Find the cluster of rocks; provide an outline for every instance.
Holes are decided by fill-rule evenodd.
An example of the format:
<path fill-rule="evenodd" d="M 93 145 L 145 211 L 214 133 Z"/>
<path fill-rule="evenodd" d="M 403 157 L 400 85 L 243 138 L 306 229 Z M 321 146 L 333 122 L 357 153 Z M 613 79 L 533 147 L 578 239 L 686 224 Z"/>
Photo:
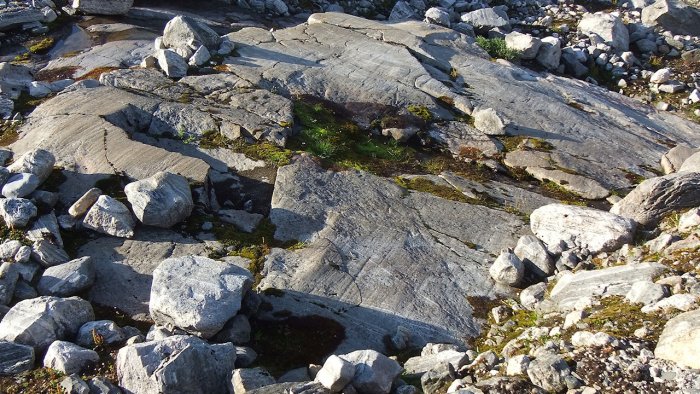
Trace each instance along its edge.
<path fill-rule="evenodd" d="M 160 67 L 167 76 L 173 78 L 181 78 L 186 76 L 190 67 L 196 68 L 210 63 L 212 56 L 226 56 L 232 53 L 235 48 L 234 43 L 220 36 L 209 27 L 185 16 L 177 16 L 166 24 L 163 36 L 156 38 L 154 46 L 156 51 L 155 55 L 147 56 L 142 62 L 142 67 Z"/>
<path fill-rule="evenodd" d="M 0 37 L 4 37 L 7 31 L 14 30 L 25 31 L 35 35 L 46 33 L 49 29 L 46 24 L 53 22 L 58 18 L 57 7 L 55 3 L 51 0 L 33 1 L 22 1 L 9 1 L 0 3 Z"/>
<path fill-rule="evenodd" d="M 398 1 L 389 20 L 403 20 L 425 14 L 425 21 L 451 28 L 468 35 L 477 35 L 505 39 L 506 48 L 519 52 L 519 58 L 526 62 L 532 61 L 549 70 L 568 74 L 595 84 L 605 84 L 612 88 L 620 87 L 620 92 L 638 96 L 648 101 L 648 94 L 689 92 L 681 105 L 698 103 L 699 74 L 682 72 L 677 75 L 668 67 L 657 71 L 659 59 L 681 59 L 690 66 L 697 64 L 700 51 L 700 33 L 697 29 L 697 23 L 700 18 L 700 10 L 681 1 L 625 2 L 615 6 L 610 4 L 607 11 L 590 12 L 582 5 L 570 4 L 563 0 L 555 3 L 509 2 L 505 5 L 494 7 L 478 2 L 448 2 L 426 10 L 421 4 Z M 638 80 L 650 84 L 647 94 L 638 94 L 627 87 Z M 658 109 L 669 110 L 669 104 L 661 101 Z"/>

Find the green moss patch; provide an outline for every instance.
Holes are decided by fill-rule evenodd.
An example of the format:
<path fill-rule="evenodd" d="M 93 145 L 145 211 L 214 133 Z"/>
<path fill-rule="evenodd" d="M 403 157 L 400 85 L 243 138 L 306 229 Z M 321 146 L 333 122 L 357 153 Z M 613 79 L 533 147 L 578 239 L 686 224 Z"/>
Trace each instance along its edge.
<path fill-rule="evenodd" d="M 643 304 L 632 304 L 626 301 L 623 296 L 610 296 L 600 300 L 600 304 L 592 308 L 590 315 L 582 320 L 583 323 L 588 324 L 588 330 L 595 332 L 599 331 L 607 333 L 618 338 L 634 338 L 634 330 L 645 327 L 649 330 L 650 334 L 645 340 L 656 343 L 666 323 L 672 316 L 654 313 L 655 314 L 646 314 L 641 311 Z M 573 327 L 567 335 L 571 335 L 576 331 Z"/>
<path fill-rule="evenodd" d="M 501 38 L 488 38 L 480 36 L 476 36 L 476 44 L 486 51 L 492 58 L 498 58 L 510 61 L 516 61 L 520 59 L 521 54 L 519 51 L 507 48 L 505 40 Z"/>
<path fill-rule="evenodd" d="M 30 53 L 37 54 L 43 54 L 47 52 L 54 46 L 55 42 L 54 38 L 49 36 L 42 39 L 31 44 L 28 49 Z"/>
<path fill-rule="evenodd" d="M 391 173 L 400 167 L 415 165 L 415 150 L 409 147 L 401 145 L 393 139 L 373 136 L 362 130 L 347 118 L 347 114 L 327 103 L 309 98 L 302 98 L 295 101 L 294 111 L 302 130 L 289 141 L 290 148 L 301 151 L 306 151 L 318 156 L 327 167 L 350 168 L 365 170 L 378 174 Z"/>

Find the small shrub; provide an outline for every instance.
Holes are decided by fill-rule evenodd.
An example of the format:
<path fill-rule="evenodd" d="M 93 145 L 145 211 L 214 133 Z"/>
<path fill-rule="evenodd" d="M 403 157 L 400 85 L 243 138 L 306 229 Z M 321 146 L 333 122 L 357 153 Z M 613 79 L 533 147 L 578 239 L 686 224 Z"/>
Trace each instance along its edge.
<path fill-rule="evenodd" d="M 430 122 L 433 118 L 432 114 L 429 109 L 425 106 L 411 105 L 409 105 L 407 109 L 409 112 L 413 114 L 427 122 Z"/>
<path fill-rule="evenodd" d="M 42 54 L 47 52 L 53 47 L 55 42 L 53 37 L 47 37 L 42 40 L 34 44 L 29 47 L 29 52 L 36 54 Z"/>
<path fill-rule="evenodd" d="M 507 48 L 506 44 L 504 39 L 500 38 L 487 38 L 479 36 L 476 39 L 476 43 L 490 55 L 491 57 L 504 59 L 510 61 L 514 61 L 519 59 L 521 54 L 519 51 Z"/>

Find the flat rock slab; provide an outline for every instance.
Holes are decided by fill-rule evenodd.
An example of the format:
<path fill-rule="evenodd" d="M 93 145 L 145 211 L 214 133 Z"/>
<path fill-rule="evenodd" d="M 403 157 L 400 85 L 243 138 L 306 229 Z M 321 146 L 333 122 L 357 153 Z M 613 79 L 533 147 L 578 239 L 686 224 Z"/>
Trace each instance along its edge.
<path fill-rule="evenodd" d="M 624 296 L 628 293 L 634 283 L 640 281 L 652 281 L 668 268 L 658 263 L 641 263 L 639 264 L 632 264 L 591 271 L 581 271 L 574 274 L 566 275 L 559 279 L 549 295 L 556 309 L 561 310 L 575 309 L 577 306 L 586 305 L 592 297 L 599 296 L 620 295 Z"/>
<path fill-rule="evenodd" d="M 139 65 L 142 59 L 151 54 L 154 50 L 153 40 L 158 35 L 154 33 L 148 33 L 152 39 L 126 40 L 115 41 L 95 46 L 75 56 L 69 57 L 60 57 L 50 61 L 42 71 L 46 72 L 57 70 L 65 70 L 72 69 L 71 79 L 80 78 L 97 69 L 131 67 Z"/>
<path fill-rule="evenodd" d="M 109 237 L 99 238 L 84 245 L 79 251 L 79 256 L 91 256 L 100 263 L 95 265 L 96 272 L 95 282 L 90 291 L 88 299 L 94 303 L 105 306 L 117 308 L 137 320 L 150 320 L 148 302 L 149 302 L 153 272 L 160 262 L 168 258 L 189 255 L 207 254 L 205 246 L 197 241 L 184 237 L 178 233 L 162 229 L 144 229 L 136 232 L 134 239 L 126 240 Z"/>
<path fill-rule="evenodd" d="M 469 296 L 491 296 L 497 293 L 488 273 L 488 255 L 517 242 L 519 236 L 528 230 L 517 216 L 502 211 L 445 200 L 428 194 L 408 192 L 391 181 L 360 172 L 325 172 L 309 159 L 303 158 L 296 163 L 279 169 L 272 201 L 271 221 L 277 226 L 275 237 L 280 240 L 296 240 L 305 242 L 308 246 L 298 251 L 276 250 L 265 263 L 266 276 L 260 287 L 281 289 L 341 302 L 356 315 L 349 319 L 350 325 L 371 326 L 373 333 L 362 339 L 375 345 L 379 335 L 393 334 L 399 324 L 411 328 L 418 341 L 449 340 L 478 334 L 478 326 L 472 314 L 472 306 L 464 299 Z M 363 320 L 376 313 L 386 315 L 384 319 Z M 478 251 L 469 247 L 472 243 L 479 246 Z"/>
<path fill-rule="evenodd" d="M 17 155 L 40 147 L 53 153 L 59 166 L 65 167 L 64 175 L 68 177 L 61 190 L 61 197 L 72 203 L 94 186 L 95 182 L 117 172 L 121 172 L 133 179 L 144 179 L 162 170 L 178 173 L 197 183 L 203 183 L 207 178 L 209 167 L 204 161 L 132 140 L 126 132 L 147 128 L 151 121 L 152 115 L 160 100 L 148 98 L 113 88 L 102 87 L 91 89 L 82 89 L 60 95 L 37 108 L 22 129 L 20 139 L 11 146 Z"/>

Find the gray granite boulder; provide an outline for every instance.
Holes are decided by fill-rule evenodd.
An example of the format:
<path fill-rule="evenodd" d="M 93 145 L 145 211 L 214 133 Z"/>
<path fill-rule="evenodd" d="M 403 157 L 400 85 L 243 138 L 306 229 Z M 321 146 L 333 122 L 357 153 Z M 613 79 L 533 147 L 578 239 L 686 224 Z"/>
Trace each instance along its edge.
<path fill-rule="evenodd" d="M 700 368 L 700 361 L 697 356 L 700 349 L 700 310 L 696 310 L 681 314 L 668 321 L 664 327 L 654 352 L 656 357 L 662 359 L 672 361 L 686 367 L 696 369 Z"/>
<path fill-rule="evenodd" d="M 654 26 L 659 25 L 675 34 L 685 34 L 697 36 L 700 35 L 700 25 L 697 23 L 700 18 L 700 10 L 680 0 L 657 0 L 656 2 L 642 9 L 642 21 L 645 25 Z"/>
<path fill-rule="evenodd" d="M 627 51 L 629 47 L 629 33 L 623 21 L 618 17 L 605 12 L 599 12 L 594 14 L 586 13 L 579 22 L 578 27 L 578 31 L 586 35 L 590 35 L 595 34 L 599 36 L 615 49 L 618 51 Z"/>
<path fill-rule="evenodd" d="M 633 240 L 635 228 L 635 223 L 628 219 L 611 213 L 590 208 L 561 204 L 552 204 L 537 209 L 530 216 L 532 232 L 550 248 L 564 241 L 569 249 L 578 247 L 587 249 L 592 253 L 604 251 L 612 251 Z"/>
<path fill-rule="evenodd" d="M 88 348 L 92 348 L 99 345 L 95 343 L 95 337 L 98 336 L 104 345 L 116 345 L 120 344 L 127 339 L 126 335 L 122 329 L 117 324 L 112 321 L 106 320 L 100 320 L 98 321 L 88 322 L 81 326 L 75 340 L 76 344 Z"/>
<path fill-rule="evenodd" d="M 98 362 L 100 358 L 97 352 L 79 346 L 70 342 L 57 340 L 50 345 L 43 360 L 44 367 L 51 368 L 68 375 L 80 373 L 92 363 Z"/>
<path fill-rule="evenodd" d="M 36 175 L 42 182 L 46 180 L 53 170 L 56 159 L 52 153 L 43 149 L 34 149 L 25 153 L 6 168 L 12 173 L 18 174 L 21 173 L 30 173 Z"/>
<path fill-rule="evenodd" d="M 243 297 L 252 285 L 252 276 L 248 270 L 232 265 L 196 255 L 164 260 L 154 272 L 149 306 L 151 315 L 156 323 L 171 328 L 178 328 L 205 338 L 210 338 L 222 329 L 228 320 L 238 313 Z"/>
<path fill-rule="evenodd" d="M 189 184 L 186 178 L 179 175 L 166 172 L 159 172 L 149 178 L 127 184 L 124 190 L 137 219 L 144 224 L 164 228 L 168 228 L 188 218 L 194 206 Z"/>
<path fill-rule="evenodd" d="M 192 45 L 192 43 L 202 45 L 210 49 L 218 49 L 221 42 L 221 38 L 217 33 L 207 26 L 187 16 L 177 16 L 168 22 L 165 27 L 163 35 L 163 44 L 169 48 L 175 48 Z M 191 48 L 196 49 L 197 47 Z"/>
<path fill-rule="evenodd" d="M 94 283 L 95 277 L 95 272 L 92 260 L 88 257 L 84 257 L 69 262 L 53 266 L 46 269 L 40 278 L 37 287 L 39 294 L 51 296 L 66 297 L 75 295 L 87 289 Z"/>
<path fill-rule="evenodd" d="M 128 392 L 139 393 L 176 392 L 198 394 L 228 394 L 227 381 L 234 369 L 235 355 L 232 344 L 210 345 L 196 337 L 177 335 L 162 340 L 130 345 L 120 349 L 117 355 L 116 366 L 120 386 Z"/>
<path fill-rule="evenodd" d="M 19 198 L 9 198 L 5 199 L 0 199 L 0 213 L 6 225 L 15 228 L 21 228 L 27 226 L 30 220 L 37 215 L 37 208 L 30 200 Z"/>
<path fill-rule="evenodd" d="M 94 320 L 94 313 L 90 303 L 77 297 L 63 298 L 42 296 L 37 298 L 22 301 L 13 306 L 0 323 L 0 340 L 5 340 L 31 346 L 40 351 L 45 350 L 54 340 L 65 340 L 73 337 L 84 323 Z"/>
<path fill-rule="evenodd" d="M 102 195 L 87 213 L 82 222 L 83 227 L 102 233 L 122 238 L 133 238 L 135 222 L 131 212 L 123 203 L 109 196 Z"/>
<path fill-rule="evenodd" d="M 24 197 L 32 193 L 41 183 L 39 178 L 35 174 L 21 173 L 10 177 L 2 187 L 2 195 L 9 198 L 14 197 Z"/>
<path fill-rule="evenodd" d="M 390 393 L 394 380 L 398 377 L 402 370 L 401 366 L 394 360 L 390 359 L 384 355 L 373 350 L 360 350 L 345 354 L 339 357 L 355 366 L 355 372 L 351 382 L 352 386 L 362 393 L 375 394 L 385 394 Z"/>

